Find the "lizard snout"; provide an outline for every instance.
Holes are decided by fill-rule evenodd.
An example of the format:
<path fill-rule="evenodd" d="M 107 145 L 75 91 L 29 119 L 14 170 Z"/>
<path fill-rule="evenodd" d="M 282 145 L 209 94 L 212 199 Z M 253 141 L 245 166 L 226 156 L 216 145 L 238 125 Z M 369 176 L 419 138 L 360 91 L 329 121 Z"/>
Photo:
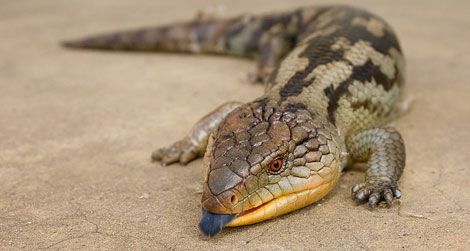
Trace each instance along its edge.
<path fill-rule="evenodd" d="M 217 195 L 213 195 L 207 184 L 204 188 L 202 199 L 202 207 L 206 210 L 213 213 L 222 214 L 234 214 L 239 213 L 238 210 L 240 194 L 235 189 L 231 189 L 221 193 Z"/>

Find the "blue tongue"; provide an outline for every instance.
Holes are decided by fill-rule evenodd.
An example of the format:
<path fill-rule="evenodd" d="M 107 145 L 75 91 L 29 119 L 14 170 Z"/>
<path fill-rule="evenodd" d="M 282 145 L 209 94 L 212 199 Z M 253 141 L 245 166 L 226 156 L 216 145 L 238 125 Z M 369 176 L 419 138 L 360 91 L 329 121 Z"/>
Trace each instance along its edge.
<path fill-rule="evenodd" d="M 226 214 L 214 214 L 207 211 L 203 209 L 203 214 L 200 222 L 199 225 L 200 230 L 206 235 L 211 237 L 220 232 L 225 225 L 231 221 L 236 217 L 236 215 Z"/>

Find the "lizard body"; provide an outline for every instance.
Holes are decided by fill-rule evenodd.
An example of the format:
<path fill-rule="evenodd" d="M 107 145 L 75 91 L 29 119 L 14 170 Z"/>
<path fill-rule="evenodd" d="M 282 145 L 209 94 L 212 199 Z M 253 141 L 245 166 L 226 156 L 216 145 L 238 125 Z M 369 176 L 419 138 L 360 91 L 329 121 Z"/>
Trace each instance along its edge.
<path fill-rule="evenodd" d="M 65 43 L 67 47 L 99 49 L 177 51 L 182 52 L 227 54 L 257 59 L 257 78 L 266 84 L 265 94 L 253 101 L 245 104 L 234 102 L 224 104 L 198 122 L 186 137 L 170 146 L 156 150 L 152 155 L 153 160 L 166 164 L 177 162 L 184 164 L 204 155 L 206 173 L 202 198 L 203 216 L 199 227 L 206 235 L 213 236 L 225 226 L 237 226 L 251 224 L 270 219 L 309 205 L 325 196 L 336 184 L 344 167 L 351 162 L 367 162 L 366 180 L 352 188 L 353 198 L 360 202 L 368 202 L 371 207 L 383 200 L 389 204 L 401 195 L 397 184 L 405 165 L 405 150 L 402 138 L 396 130 L 386 126 L 397 103 L 404 84 L 404 62 L 399 43 L 390 26 L 380 18 L 364 10 L 343 6 L 326 6 L 300 9 L 283 13 L 259 16 L 246 15 L 229 19 L 203 19 L 172 25 L 103 35 Z"/>

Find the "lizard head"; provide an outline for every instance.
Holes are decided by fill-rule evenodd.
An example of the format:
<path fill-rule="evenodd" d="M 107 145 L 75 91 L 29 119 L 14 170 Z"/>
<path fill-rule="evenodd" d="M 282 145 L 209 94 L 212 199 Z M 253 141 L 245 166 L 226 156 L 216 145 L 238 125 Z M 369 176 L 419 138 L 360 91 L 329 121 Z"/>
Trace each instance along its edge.
<path fill-rule="evenodd" d="M 258 100 L 240 107 L 231 112 L 222 123 L 215 135 L 211 135 L 204 160 L 206 174 L 202 198 L 203 216 L 199 226 L 204 233 L 211 236 L 217 233 L 225 226 L 238 226 L 256 223 L 282 215 L 306 206 L 322 198 L 333 187 L 339 176 L 339 164 L 340 150 L 335 142 L 336 130 L 329 129 L 301 105 L 290 105 L 284 108 L 268 108 L 263 100 Z"/>

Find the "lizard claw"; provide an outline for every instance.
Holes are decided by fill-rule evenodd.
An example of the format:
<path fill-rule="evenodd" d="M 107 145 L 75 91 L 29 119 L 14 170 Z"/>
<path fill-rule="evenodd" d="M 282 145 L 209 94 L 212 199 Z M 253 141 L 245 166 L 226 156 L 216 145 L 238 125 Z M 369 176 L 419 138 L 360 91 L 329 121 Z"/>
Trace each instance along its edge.
<path fill-rule="evenodd" d="M 172 164 L 178 162 L 183 165 L 185 165 L 199 156 L 199 150 L 187 137 L 182 140 L 178 141 L 171 145 L 167 147 L 160 148 L 154 151 L 151 156 L 152 161 L 156 162 L 158 161 L 164 166 Z"/>
<path fill-rule="evenodd" d="M 378 202 L 385 201 L 389 207 L 392 203 L 394 198 L 398 199 L 401 197 L 401 193 L 397 186 L 395 182 L 389 178 L 385 177 L 373 177 L 368 179 L 365 183 L 359 183 L 352 187 L 352 195 L 354 200 L 360 203 L 366 202 L 367 201 L 370 208 L 377 206 Z"/>

